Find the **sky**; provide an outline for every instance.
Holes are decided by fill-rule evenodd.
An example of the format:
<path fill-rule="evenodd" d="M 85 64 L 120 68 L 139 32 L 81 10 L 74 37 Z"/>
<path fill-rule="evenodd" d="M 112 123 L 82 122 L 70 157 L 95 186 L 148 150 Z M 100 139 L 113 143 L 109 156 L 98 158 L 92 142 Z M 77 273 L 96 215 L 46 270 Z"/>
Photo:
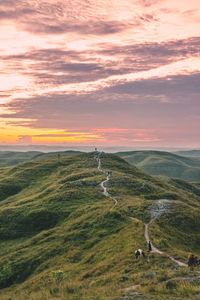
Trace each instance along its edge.
<path fill-rule="evenodd" d="M 0 0 L 0 145 L 23 145 L 54 145 L 111 147 L 113 146 L 150 148 L 163 147 L 200 148 L 200 0 L 194 0 L 53 0 Z"/>

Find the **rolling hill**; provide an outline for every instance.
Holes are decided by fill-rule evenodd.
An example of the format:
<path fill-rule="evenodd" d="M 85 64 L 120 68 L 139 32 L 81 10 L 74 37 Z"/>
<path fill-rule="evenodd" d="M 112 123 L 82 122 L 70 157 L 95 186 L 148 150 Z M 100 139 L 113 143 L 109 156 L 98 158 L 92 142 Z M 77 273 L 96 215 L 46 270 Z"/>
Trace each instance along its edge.
<path fill-rule="evenodd" d="M 0 167 L 14 166 L 31 160 L 35 158 L 39 159 L 55 157 L 57 155 L 72 156 L 77 155 L 83 153 L 79 151 L 75 151 L 69 150 L 67 151 L 56 152 L 50 153 L 45 153 L 37 151 L 20 152 L 12 151 L 0 151 Z"/>
<path fill-rule="evenodd" d="M 132 151 L 128 152 L 120 152 L 115 154 L 124 159 L 131 164 L 136 166 L 145 172 L 151 175 L 160 175 L 167 176 L 189 181 L 196 181 L 196 182 L 200 181 L 200 160 L 196 158 L 192 157 L 186 157 L 177 155 L 172 153 L 159 151 Z"/>
<path fill-rule="evenodd" d="M 0 151 L 0 167 L 13 166 L 27 161 L 41 154 L 41 152 L 36 151 L 22 152 L 4 151 Z"/>
<path fill-rule="evenodd" d="M 44 155 L 19 165 L 1 170 L 0 181 L 0 299 L 5 300 L 11 299 L 16 300 L 35 299 L 39 300 L 54 299 L 71 299 L 96 300 L 111 299 L 115 300 L 136 299 L 186 299 L 197 300 L 199 296 L 198 273 L 187 268 L 179 268 L 172 260 L 165 256 L 153 253 L 146 259 L 135 260 L 134 255 L 134 250 L 140 248 L 146 249 L 146 241 L 144 235 L 144 224 L 150 222 L 152 211 L 156 212 L 157 201 L 161 199 L 168 199 L 168 205 L 164 208 L 163 215 L 152 223 L 149 230 L 151 239 L 156 247 L 182 261 L 187 262 L 188 252 L 192 251 L 195 255 L 200 255 L 200 204 L 199 189 L 193 190 L 193 186 L 182 181 L 155 178 L 142 172 L 116 155 L 101 153 L 101 166 L 104 170 L 112 170 L 112 176 L 107 182 L 108 193 L 117 199 L 117 205 L 113 205 L 113 199 L 102 194 L 100 183 L 105 181 L 106 175 L 97 168 L 96 153 L 84 153 L 73 156 L 63 153 L 59 159 L 57 154 Z"/>
<path fill-rule="evenodd" d="M 200 158 L 200 150 L 187 150 L 183 151 L 179 151 L 175 152 L 175 154 L 187 157 L 191 157 Z"/>

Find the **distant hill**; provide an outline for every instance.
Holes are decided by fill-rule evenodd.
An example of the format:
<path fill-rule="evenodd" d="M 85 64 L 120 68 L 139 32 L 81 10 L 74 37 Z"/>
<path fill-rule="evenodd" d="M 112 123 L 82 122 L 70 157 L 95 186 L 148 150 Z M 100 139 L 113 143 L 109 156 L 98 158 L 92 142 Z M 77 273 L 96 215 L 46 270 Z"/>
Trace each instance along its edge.
<path fill-rule="evenodd" d="M 90 299 L 109 300 L 130 299 L 127 289 L 136 286 L 142 296 L 134 299 L 176 299 L 177 295 L 185 299 L 195 300 L 197 286 L 190 283 L 185 284 L 183 277 L 187 278 L 195 274 L 183 269 L 177 269 L 176 264 L 168 258 L 155 253 L 150 255 L 150 262 L 146 259 L 135 260 L 134 250 L 140 248 L 146 250 L 146 242 L 144 236 L 144 224 L 150 221 L 151 209 L 159 199 L 169 199 L 170 207 L 163 216 L 152 224 L 150 230 L 152 240 L 156 246 L 177 258 L 186 261 L 189 251 L 200 256 L 200 237 L 199 233 L 200 223 L 200 199 L 198 186 L 194 186 L 183 181 L 153 177 L 144 173 L 121 158 L 112 154 L 102 154 L 101 167 L 105 170 L 112 170 L 112 176 L 108 184 L 108 192 L 118 200 L 117 206 L 113 207 L 113 201 L 102 194 L 100 183 L 106 179 L 106 175 L 98 170 L 94 152 L 75 155 L 62 154 L 58 160 L 58 153 L 39 156 L 29 161 L 14 167 L 4 168 L 0 174 L 0 299 L 5 300 L 46 299 L 76 299 L 85 300 Z"/>
<path fill-rule="evenodd" d="M 190 150 L 186 151 L 180 151 L 174 152 L 175 154 L 187 157 L 191 157 L 200 158 L 200 150 Z"/>
<path fill-rule="evenodd" d="M 84 152 L 72 150 L 68 150 L 66 151 L 57 151 L 53 152 L 41 153 L 36 157 L 34 157 L 38 160 L 43 160 L 52 159 L 50 158 L 54 159 L 56 158 L 60 160 L 64 159 L 68 157 L 71 157 L 82 154 Z"/>
<path fill-rule="evenodd" d="M 175 154 L 169 152 L 157 151 L 131 151 L 129 152 L 118 152 L 117 155 L 125 160 L 131 164 L 136 166 L 145 172 L 152 175 L 162 175 L 181 179 L 191 181 L 200 181 L 200 160 L 193 157 L 185 157 Z"/>
<path fill-rule="evenodd" d="M 35 151 L 22 152 L 8 151 L 0 151 L 0 167 L 11 166 L 13 166 L 27 161 L 41 154 L 41 152 Z"/>
<path fill-rule="evenodd" d="M 8 151 L 0 151 L 0 167 L 14 166 L 30 160 L 36 158 L 41 160 L 53 157 L 56 157 L 56 155 L 60 155 L 60 158 L 68 156 L 72 156 L 81 154 L 81 152 L 79 151 L 67 150 L 69 151 L 55 152 L 46 153 L 35 151 L 22 152 Z"/>

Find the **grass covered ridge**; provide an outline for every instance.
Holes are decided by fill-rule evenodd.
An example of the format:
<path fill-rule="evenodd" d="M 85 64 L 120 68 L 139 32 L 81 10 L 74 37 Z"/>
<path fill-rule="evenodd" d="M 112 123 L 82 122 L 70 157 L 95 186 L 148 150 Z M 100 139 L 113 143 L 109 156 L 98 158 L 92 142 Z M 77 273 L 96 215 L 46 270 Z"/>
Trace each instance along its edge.
<path fill-rule="evenodd" d="M 200 181 L 200 161 L 198 157 L 186 157 L 174 153 L 159 151 L 131 151 L 129 152 L 120 152 L 116 154 L 121 157 L 131 164 L 136 166 L 145 172 L 152 175 L 160 175 L 167 176 L 189 181 Z"/>
<path fill-rule="evenodd" d="M 177 199 L 179 202 L 164 216 L 152 225 L 151 233 L 154 243 L 162 249 L 184 260 L 191 249 L 195 254 L 200 255 L 200 250 L 197 243 L 199 238 L 199 195 L 187 188 L 183 189 L 181 184 L 163 179 L 154 178 L 143 173 L 120 158 L 111 154 L 102 154 L 102 167 L 113 172 L 108 188 L 110 193 L 118 198 L 118 205 L 113 209 L 112 200 L 103 196 L 99 184 L 106 177 L 97 170 L 97 163 L 94 158 L 94 153 L 71 156 L 63 153 L 60 158 L 55 154 L 41 156 L 35 159 L 12 168 L 7 168 L 0 178 L 1 197 L 0 208 L 0 300 L 45 299 L 115 299 L 125 294 L 125 288 L 135 285 L 141 285 L 139 289 L 147 298 L 150 294 L 156 299 L 176 299 L 179 289 L 182 294 L 182 298 L 187 296 L 196 297 L 198 290 L 196 286 L 192 285 L 185 291 L 178 279 L 173 288 L 167 282 L 183 276 L 180 272 L 188 272 L 188 270 L 178 271 L 174 268 L 174 264 L 167 258 L 152 254 L 150 261 L 135 261 L 133 252 L 137 247 L 146 248 L 146 243 L 144 237 L 144 223 L 150 219 L 149 209 L 154 201 L 161 198 Z M 9 187 L 13 182 L 13 189 L 11 194 Z"/>

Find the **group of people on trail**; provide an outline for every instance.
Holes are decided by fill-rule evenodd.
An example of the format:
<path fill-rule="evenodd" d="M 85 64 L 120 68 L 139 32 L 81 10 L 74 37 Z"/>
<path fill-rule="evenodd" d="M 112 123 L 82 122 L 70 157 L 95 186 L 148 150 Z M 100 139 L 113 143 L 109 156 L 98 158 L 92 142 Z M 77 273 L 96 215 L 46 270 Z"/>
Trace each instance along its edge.
<path fill-rule="evenodd" d="M 136 259 L 137 259 L 142 256 L 144 259 L 146 257 L 145 253 L 142 249 L 139 249 L 135 250 L 135 255 Z M 148 253 L 152 252 L 152 245 L 150 240 L 148 243 L 148 250 L 147 251 Z"/>
<path fill-rule="evenodd" d="M 188 267 L 190 267 L 199 266 L 200 264 L 200 259 L 196 256 L 194 254 L 190 254 L 188 258 Z"/>
<path fill-rule="evenodd" d="M 193 255 L 195 254 L 190 254 L 188 258 L 188 263 L 187 261 L 188 267 L 192 268 L 198 266 L 200 266 L 200 258 L 198 258 L 198 256 Z M 135 258 L 137 259 L 141 257 L 145 258 L 146 257 L 145 253 L 142 249 L 138 249 L 136 250 L 135 251 Z M 147 252 L 149 253 L 153 251 L 153 249 L 151 241 L 149 241 L 147 245 Z M 147 258 L 149 258 L 148 255 Z"/>

